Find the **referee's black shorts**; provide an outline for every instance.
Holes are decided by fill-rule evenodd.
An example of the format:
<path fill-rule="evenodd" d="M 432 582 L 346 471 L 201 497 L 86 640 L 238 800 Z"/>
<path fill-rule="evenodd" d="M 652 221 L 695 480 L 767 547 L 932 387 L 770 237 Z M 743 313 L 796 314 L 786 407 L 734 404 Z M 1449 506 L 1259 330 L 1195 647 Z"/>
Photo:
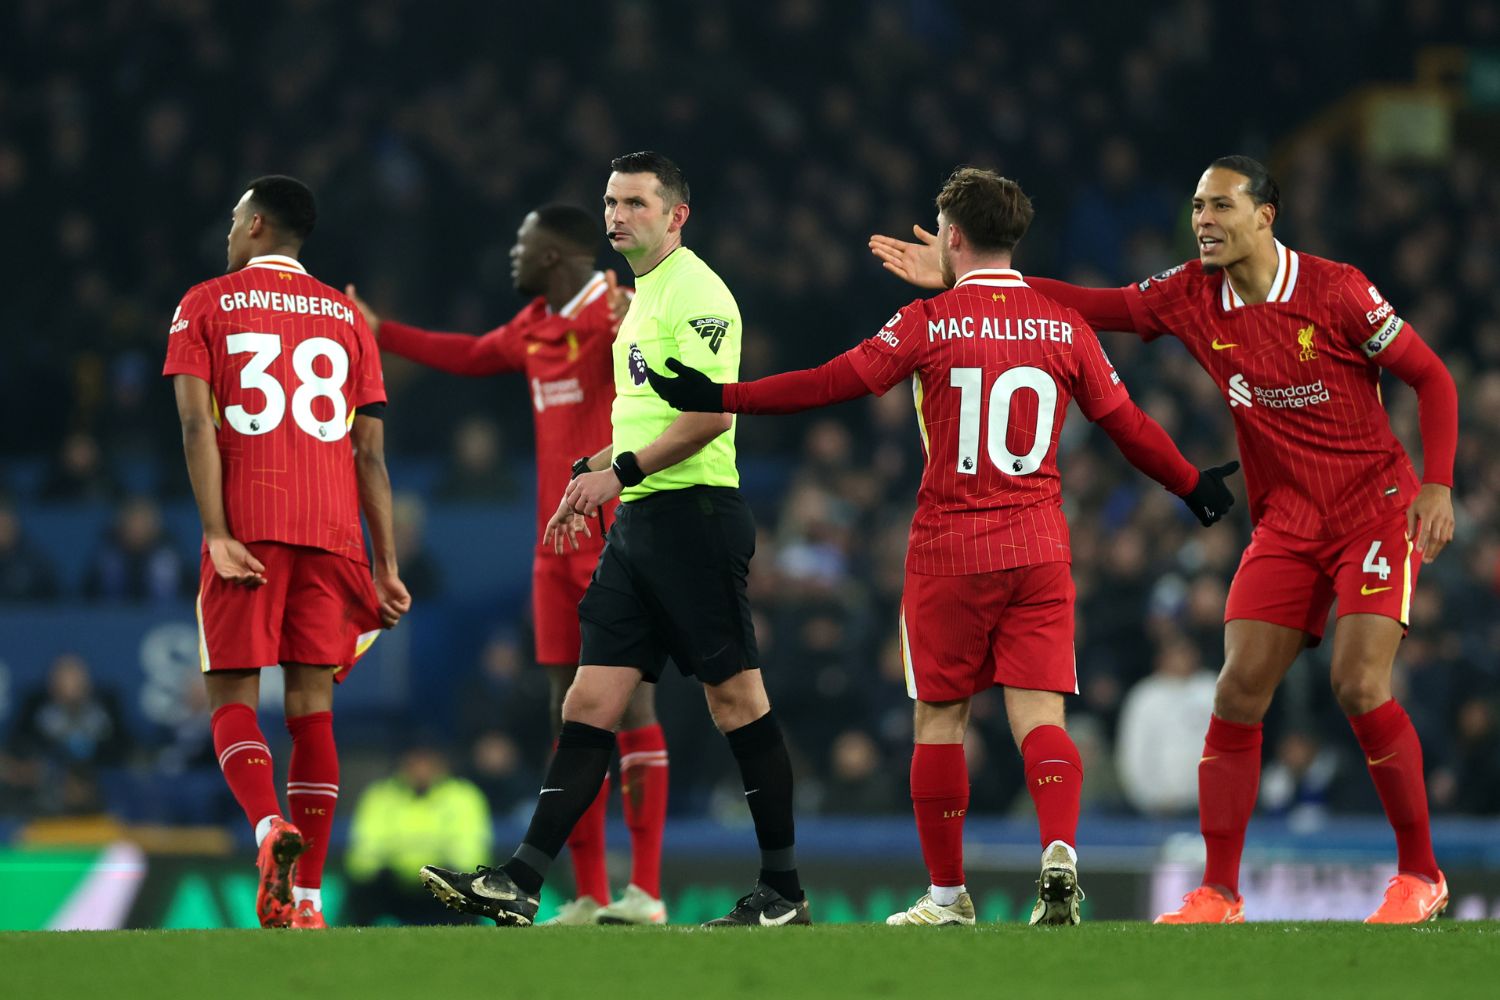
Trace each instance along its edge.
<path fill-rule="evenodd" d="M 755 548 L 755 527 L 749 508 L 735 488 L 699 486 L 655 493 L 620 505 L 592 580 L 580 604 L 581 664 L 637 667 L 648 681 L 657 682 L 669 655 L 683 673 L 713 686 L 742 671 L 759 667 L 747 592 L 748 567 Z"/>

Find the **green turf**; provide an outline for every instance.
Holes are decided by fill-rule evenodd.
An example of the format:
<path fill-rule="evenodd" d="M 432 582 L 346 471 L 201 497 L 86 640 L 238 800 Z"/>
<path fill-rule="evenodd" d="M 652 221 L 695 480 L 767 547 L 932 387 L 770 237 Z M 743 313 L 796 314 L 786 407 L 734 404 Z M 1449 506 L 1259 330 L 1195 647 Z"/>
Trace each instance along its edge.
<path fill-rule="evenodd" d="M 277 1000 L 283 998 L 483 997 L 497 999 L 596 997 L 600 1000 L 841 997 L 959 998 L 1099 997 L 1160 999 L 1176 997 L 1301 998 L 1437 997 L 1449 992 L 1482 995 L 1500 981 L 1500 924 L 1446 922 L 1415 928 L 1367 928 L 1357 924 L 1255 924 L 1236 927 L 1162 928 L 1130 923 L 1096 923 L 1077 928 L 1032 929 L 1013 924 L 964 929 L 899 929 L 865 925 L 706 931 L 693 928 L 547 928 L 502 931 L 491 927 L 342 929 L 323 933 L 231 931 L 32 932 L 0 934 L 0 980 L 4 997 L 86 997 L 113 1000 L 147 997 Z"/>

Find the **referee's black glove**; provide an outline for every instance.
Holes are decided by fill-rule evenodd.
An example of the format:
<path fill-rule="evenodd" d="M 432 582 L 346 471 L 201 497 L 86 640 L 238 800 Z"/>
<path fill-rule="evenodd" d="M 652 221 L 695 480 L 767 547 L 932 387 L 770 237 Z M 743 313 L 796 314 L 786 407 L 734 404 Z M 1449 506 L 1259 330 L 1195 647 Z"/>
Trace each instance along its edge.
<path fill-rule="evenodd" d="M 672 378 L 659 374 L 647 367 L 646 374 L 652 388 L 658 395 L 676 409 L 689 412 L 723 412 L 723 385 L 713 381 L 700 371 L 685 364 L 675 358 L 667 358 L 665 366 L 679 377 Z"/>
<path fill-rule="evenodd" d="M 1238 470 L 1239 464 L 1236 460 L 1223 465 L 1201 470 L 1199 482 L 1193 490 L 1181 497 L 1183 501 L 1203 526 L 1211 526 L 1223 517 L 1234 504 L 1234 496 L 1224 484 L 1224 479 Z"/>

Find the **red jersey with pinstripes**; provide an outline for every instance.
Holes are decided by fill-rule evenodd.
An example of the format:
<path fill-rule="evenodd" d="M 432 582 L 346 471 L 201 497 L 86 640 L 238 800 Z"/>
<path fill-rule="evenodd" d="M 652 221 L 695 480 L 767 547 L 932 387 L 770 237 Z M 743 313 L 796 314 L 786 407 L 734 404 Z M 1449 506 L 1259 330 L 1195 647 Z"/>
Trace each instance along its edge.
<path fill-rule="evenodd" d="M 349 298 L 309 276 L 294 258 L 272 255 L 253 258 L 245 268 L 192 287 L 179 304 L 169 331 L 164 376 L 194 375 L 210 384 L 223 472 L 224 504 L 230 532 L 240 542 L 269 541 L 319 548 L 365 564 L 352 443 L 348 433 L 357 407 L 386 401 L 378 350 L 364 320 Z"/>
<path fill-rule="evenodd" d="M 1341 537 L 1364 523 L 1407 510 L 1420 485 L 1410 459 L 1392 431 L 1380 398 L 1376 358 L 1387 351 L 1392 358 L 1405 349 L 1404 323 L 1371 282 L 1355 267 L 1290 250 L 1278 242 L 1279 269 L 1265 304 L 1245 304 L 1223 271 L 1206 273 L 1197 259 L 1124 289 L 1137 331 L 1148 340 L 1165 333 L 1178 337 L 1215 381 L 1230 402 L 1253 520 L 1299 538 L 1318 539 Z"/>
<path fill-rule="evenodd" d="M 1091 329 L 1077 313 L 1034 291 L 1014 270 L 981 270 L 964 275 L 951 291 L 904 306 L 878 333 L 846 353 L 864 381 L 878 395 L 911 376 L 926 460 L 906 562 L 912 572 L 934 575 L 976 574 L 1040 563 L 1071 560 L 1068 531 L 1062 509 L 1056 449 L 1069 400 L 1075 398 L 1090 421 L 1106 416 L 1129 397 Z"/>

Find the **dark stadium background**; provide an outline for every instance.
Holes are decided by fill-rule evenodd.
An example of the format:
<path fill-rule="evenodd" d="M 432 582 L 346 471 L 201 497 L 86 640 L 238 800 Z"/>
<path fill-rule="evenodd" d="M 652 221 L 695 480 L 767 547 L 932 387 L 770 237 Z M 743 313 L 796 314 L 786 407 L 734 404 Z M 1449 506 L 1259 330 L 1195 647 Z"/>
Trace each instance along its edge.
<path fill-rule="evenodd" d="M 957 163 L 991 166 L 1023 183 L 1039 213 L 1017 267 L 1100 286 L 1142 279 L 1192 255 L 1186 200 L 1209 159 L 1237 151 L 1268 161 L 1283 187 L 1278 236 L 1297 249 L 1356 263 L 1440 353 L 1460 386 L 1456 543 L 1421 575 L 1397 687 L 1423 738 L 1438 844 L 1462 916 L 1500 913 L 1500 721 L 1500 520 L 1500 8 L 1484 2 L 1058 4 L 731 2 L 594 4 L 79 2 L 18 1 L 0 7 L 0 744 L 0 881 L 47 886 L 49 903 L 0 902 L 0 927 L 63 926 L 101 870 L 124 871 L 135 888 L 113 921 L 200 926 L 244 921 L 249 836 L 206 751 L 192 612 L 198 526 L 186 485 L 170 385 L 158 377 L 171 310 L 185 288 L 221 271 L 229 210 L 252 176 L 287 171 L 314 186 L 322 215 L 303 259 L 330 285 L 353 281 L 384 314 L 441 329 L 485 331 L 517 310 L 505 256 L 524 211 L 550 199 L 597 206 L 611 156 L 652 147 L 678 159 L 694 190 L 687 242 L 727 279 L 746 317 L 745 376 L 817 363 L 873 330 L 914 293 L 875 265 L 865 238 L 932 222 L 932 193 Z M 908 396 L 899 391 L 804 418 L 746 418 L 738 431 L 745 485 L 762 530 L 752 583 L 769 687 L 796 757 L 804 863 L 827 916 L 870 919 L 922 881 L 905 788 L 911 726 L 893 634 L 905 535 L 921 459 Z M 436 742 L 489 795 L 502 845 L 528 810 L 547 748 L 544 679 L 530 666 L 525 604 L 532 522 L 529 390 L 519 376 L 466 381 L 388 360 L 390 465 L 407 535 L 402 566 L 418 607 L 339 694 L 344 819 L 406 746 Z M 1084 879 L 1097 915 L 1141 916 L 1183 886 L 1198 847 L 1192 803 L 1145 807 L 1120 754 L 1123 706 L 1143 680 L 1186 704 L 1220 662 L 1223 593 L 1249 529 L 1243 509 L 1208 533 L 1072 414 L 1062 460 L 1079 595 L 1078 661 L 1084 690 L 1070 717 L 1087 762 Z M 1327 691 L 1325 654 L 1313 651 L 1295 668 L 1268 721 L 1267 775 L 1247 861 L 1260 912 L 1363 914 L 1389 870 L 1393 848 L 1350 732 Z M 688 920 L 737 888 L 751 840 L 730 757 L 708 724 L 696 687 L 673 677 L 660 692 L 673 765 L 666 875 L 673 914 Z M 1019 913 L 1036 854 L 1029 807 L 997 699 L 975 707 L 970 869 L 994 916 Z M 1227 409 L 1209 381 L 1178 346 L 1107 333 L 1103 341 L 1134 394 L 1200 464 L 1234 454 Z M 26 718 L 59 657 L 82 660 L 114 735 L 63 751 L 26 739 Z M 1397 382 L 1384 395 L 1397 433 L 1418 454 L 1415 397 Z M 120 575 L 119 531 L 137 538 L 138 593 Z M 1144 719 L 1148 732 L 1202 732 L 1202 714 Z M 272 691 L 266 730 L 283 762 L 287 744 Z M 601 241 L 600 264 L 627 271 Z"/>

